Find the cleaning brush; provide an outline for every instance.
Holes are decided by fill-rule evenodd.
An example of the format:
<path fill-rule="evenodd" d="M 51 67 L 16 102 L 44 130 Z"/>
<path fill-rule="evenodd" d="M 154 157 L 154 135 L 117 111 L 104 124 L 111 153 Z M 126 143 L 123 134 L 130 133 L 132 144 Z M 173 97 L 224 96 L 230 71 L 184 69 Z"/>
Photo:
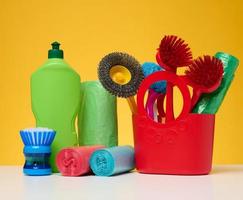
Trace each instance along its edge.
<path fill-rule="evenodd" d="M 55 131 L 51 130 L 53 129 L 39 127 L 37 128 L 29 128 L 21 130 L 20 133 L 22 140 L 25 146 L 50 146 L 54 139 L 55 135 Z"/>
<path fill-rule="evenodd" d="M 188 44 L 185 43 L 185 41 L 178 37 L 173 35 L 168 35 L 170 36 L 164 36 L 164 38 L 162 39 L 156 55 L 156 59 L 159 65 L 168 71 L 175 73 L 176 73 L 177 67 L 181 67 L 189 65 L 192 61 L 192 54 Z M 173 119 L 174 119 L 173 102 L 173 87 L 174 86 L 169 83 L 167 83 L 166 92 L 167 99 L 166 108 L 166 120 L 169 121 Z"/>
<path fill-rule="evenodd" d="M 193 109 L 200 97 L 202 93 L 210 93 L 216 90 L 219 86 L 221 82 L 224 70 L 223 69 L 223 65 L 222 61 L 213 56 L 205 55 L 204 57 L 200 57 L 196 59 L 188 66 L 188 70 L 185 71 L 185 77 L 188 84 L 193 87 L 193 94 L 191 104 Z"/>
<path fill-rule="evenodd" d="M 170 36 L 164 36 L 164 37 L 161 41 L 156 57 L 156 59 L 159 65 L 164 68 L 168 71 L 171 71 L 176 72 L 177 67 L 181 67 L 186 66 L 190 64 L 192 60 L 192 54 L 188 44 L 186 44 L 184 40 L 178 37 L 173 35 L 168 35 Z"/>
<path fill-rule="evenodd" d="M 49 164 L 49 157 L 51 152 L 51 148 L 50 146 L 52 143 L 54 139 L 56 133 L 53 129 L 44 128 L 38 127 L 40 128 L 30 128 L 19 131 L 23 142 L 25 146 L 24 149 L 24 153 L 26 160 L 24 167 L 23 172 L 28 175 L 47 175 L 51 174 L 51 168 Z"/>
<path fill-rule="evenodd" d="M 215 55 L 216 58 L 221 60 L 223 64 L 224 71 L 222 80 L 220 85 L 217 90 L 212 93 L 207 94 L 203 94 L 200 98 L 200 99 L 196 104 L 193 109 L 193 113 L 203 114 L 216 114 L 226 95 L 234 79 L 235 75 L 235 73 L 239 64 L 239 59 L 234 56 L 224 52 L 217 52 Z"/>
<path fill-rule="evenodd" d="M 137 60 L 129 54 L 120 52 L 114 52 L 107 55 L 100 61 L 98 69 L 98 76 L 100 81 L 104 88 L 112 94 L 116 96 L 126 98 L 133 114 L 137 113 L 137 106 L 135 101 L 134 96 L 137 92 L 138 88 L 144 77 L 141 66 Z"/>

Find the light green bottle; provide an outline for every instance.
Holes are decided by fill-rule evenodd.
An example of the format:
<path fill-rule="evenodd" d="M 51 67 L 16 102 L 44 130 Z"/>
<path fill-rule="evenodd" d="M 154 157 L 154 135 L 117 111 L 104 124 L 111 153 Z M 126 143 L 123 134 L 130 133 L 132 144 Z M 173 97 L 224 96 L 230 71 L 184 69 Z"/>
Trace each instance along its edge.
<path fill-rule="evenodd" d="M 75 121 L 79 110 L 80 100 L 80 76 L 67 64 L 63 58 L 63 51 L 59 49 L 59 43 L 57 42 L 52 43 L 52 49 L 48 53 L 48 60 L 36 71 L 31 75 L 31 90 L 32 110 L 36 119 L 36 127 L 47 127 L 56 130 L 56 136 L 52 145 L 52 151 L 50 161 L 53 172 L 58 172 L 55 162 L 56 154 L 63 148 L 69 146 L 74 146 L 78 144 L 78 140 L 77 133 L 75 129 Z"/>

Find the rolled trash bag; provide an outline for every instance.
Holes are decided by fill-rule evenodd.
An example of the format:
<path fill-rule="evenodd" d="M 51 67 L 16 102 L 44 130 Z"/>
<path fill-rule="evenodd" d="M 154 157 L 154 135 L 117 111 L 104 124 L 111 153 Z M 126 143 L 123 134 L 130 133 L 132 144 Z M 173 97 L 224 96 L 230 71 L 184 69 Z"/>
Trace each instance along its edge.
<path fill-rule="evenodd" d="M 62 149 L 57 155 L 56 160 L 56 164 L 58 168 L 58 169 L 63 176 L 78 176 L 89 173 L 91 171 L 89 165 L 89 160 L 91 155 L 94 151 L 105 147 L 101 145 L 95 145 L 97 146 L 92 146 L 74 147 L 70 147 Z"/>
<path fill-rule="evenodd" d="M 115 147 L 107 148 L 95 151 L 91 156 L 90 161 L 90 166 L 94 174 L 98 176 L 109 176 L 127 172 L 134 169 L 135 168 L 134 159 L 134 151 L 133 147 L 129 146 L 119 146 Z"/>
<path fill-rule="evenodd" d="M 79 113 L 78 118 L 79 142 L 80 145 L 95 145 L 97 144 L 104 145 L 107 147 L 115 146 L 118 144 L 117 115 L 117 102 L 116 97 L 105 90 L 99 81 L 88 81 L 81 83 L 81 104 Z"/>
<path fill-rule="evenodd" d="M 215 92 L 207 94 L 203 94 L 199 101 L 198 102 L 193 109 L 193 113 L 197 113 L 202 114 L 200 113 L 211 114 L 216 114 L 219 108 L 222 103 L 227 92 L 234 78 L 234 74 L 239 64 L 239 60 L 235 57 L 226 53 L 222 52 L 216 52 L 215 57 L 221 60 L 223 64 L 224 70 L 223 78 L 219 87 Z"/>

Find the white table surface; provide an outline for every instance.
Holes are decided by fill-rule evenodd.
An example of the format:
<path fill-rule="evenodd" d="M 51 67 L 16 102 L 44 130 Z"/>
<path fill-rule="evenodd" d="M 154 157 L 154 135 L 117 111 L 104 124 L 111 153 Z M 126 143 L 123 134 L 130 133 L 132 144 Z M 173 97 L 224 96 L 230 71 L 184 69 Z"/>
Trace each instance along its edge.
<path fill-rule="evenodd" d="M 64 199 L 73 200 L 91 200 L 95 199 L 100 200 L 104 199 L 105 200 L 128 200 L 132 199 L 141 200 L 171 200 L 169 199 L 183 200 L 243 200 L 243 165 L 224 165 L 220 166 L 214 166 L 212 173 L 210 175 L 202 176 L 186 176 L 164 175 L 156 175 L 140 174 L 136 172 L 121 175 L 112 177 L 98 177 L 94 176 L 72 177 L 63 177 L 59 174 L 48 176 L 36 177 L 26 176 L 22 174 L 22 168 L 18 166 L 0 166 L 0 199 L 5 200 L 13 199 L 20 200 L 60 200 Z"/>

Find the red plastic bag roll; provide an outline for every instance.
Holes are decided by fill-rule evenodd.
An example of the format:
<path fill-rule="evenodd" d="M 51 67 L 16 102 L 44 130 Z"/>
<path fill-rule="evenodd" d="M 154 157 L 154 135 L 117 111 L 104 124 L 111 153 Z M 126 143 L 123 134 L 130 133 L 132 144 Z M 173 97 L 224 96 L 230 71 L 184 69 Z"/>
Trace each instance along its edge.
<path fill-rule="evenodd" d="M 100 149 L 105 148 L 104 146 L 100 145 L 95 145 L 97 146 L 92 146 L 74 147 L 70 147 L 62 149 L 57 155 L 56 160 L 56 164 L 58 168 L 58 169 L 63 176 L 78 176 L 89 173 L 90 172 L 89 161 L 91 154 L 96 150 Z"/>

